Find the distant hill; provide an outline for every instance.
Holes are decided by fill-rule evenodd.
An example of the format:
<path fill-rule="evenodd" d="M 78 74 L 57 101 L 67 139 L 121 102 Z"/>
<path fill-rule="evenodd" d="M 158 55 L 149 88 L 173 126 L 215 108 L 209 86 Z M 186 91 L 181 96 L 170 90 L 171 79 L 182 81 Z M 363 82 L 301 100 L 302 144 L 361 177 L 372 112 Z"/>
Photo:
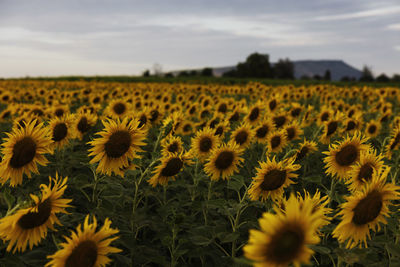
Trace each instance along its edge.
<path fill-rule="evenodd" d="M 362 72 L 346 63 L 342 60 L 299 60 L 297 61 L 293 61 L 294 67 L 294 74 L 296 79 L 299 79 L 304 76 L 312 77 L 316 75 L 323 77 L 327 69 L 331 71 L 331 80 L 336 81 L 340 80 L 344 77 L 354 78 L 358 80 L 361 76 Z M 213 75 L 218 77 L 223 75 L 223 73 L 227 72 L 236 68 L 236 66 L 229 66 L 225 67 L 221 67 L 213 68 Z M 181 71 L 175 71 L 174 74 L 177 74 Z M 272 66 L 275 63 L 271 63 Z"/>

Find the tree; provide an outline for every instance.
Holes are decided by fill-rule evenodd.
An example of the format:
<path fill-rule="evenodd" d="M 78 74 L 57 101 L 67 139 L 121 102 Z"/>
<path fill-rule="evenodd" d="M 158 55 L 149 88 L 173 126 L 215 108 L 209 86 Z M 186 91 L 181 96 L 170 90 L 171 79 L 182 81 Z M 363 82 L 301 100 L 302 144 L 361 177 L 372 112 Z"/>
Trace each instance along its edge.
<path fill-rule="evenodd" d="M 197 76 L 198 74 L 199 73 L 195 70 L 191 70 L 188 74 L 190 76 Z"/>
<path fill-rule="evenodd" d="M 373 72 L 372 74 L 371 68 L 365 65 L 364 66 L 362 72 L 362 74 L 359 80 L 359 81 L 366 82 L 370 82 L 374 81 Z"/>
<path fill-rule="evenodd" d="M 212 68 L 207 67 L 205 68 L 201 71 L 201 76 L 206 76 L 211 77 L 213 76 L 213 72 Z"/>
<path fill-rule="evenodd" d="M 329 69 L 327 70 L 326 70 L 323 78 L 324 80 L 329 81 L 331 80 L 331 73 Z"/>
<path fill-rule="evenodd" d="M 283 79 L 294 79 L 294 64 L 287 58 L 285 59 L 279 59 L 279 61 L 275 64 L 273 68 L 274 78 Z"/>
<path fill-rule="evenodd" d="M 189 76 L 189 73 L 186 71 L 181 71 L 180 73 L 179 71 L 178 77 L 185 77 Z"/>
<path fill-rule="evenodd" d="M 383 73 L 379 75 L 376 79 L 377 82 L 389 82 L 390 80 L 390 78 L 386 75 Z"/>
<path fill-rule="evenodd" d="M 148 70 L 145 70 L 142 74 L 143 77 L 149 77 L 150 75 L 150 70 L 146 69 Z"/>
<path fill-rule="evenodd" d="M 392 82 L 400 82 L 400 74 L 394 74 L 391 79 Z"/>
<path fill-rule="evenodd" d="M 256 52 L 257 53 L 253 53 L 247 57 L 245 62 L 243 63 L 238 63 L 237 66 L 237 75 L 240 77 L 263 78 L 270 78 L 272 77 L 272 73 L 269 61 L 269 56 L 267 55 L 263 55 Z"/>
<path fill-rule="evenodd" d="M 165 73 L 164 77 L 171 78 L 172 78 L 175 76 L 170 72 L 166 73 Z"/>

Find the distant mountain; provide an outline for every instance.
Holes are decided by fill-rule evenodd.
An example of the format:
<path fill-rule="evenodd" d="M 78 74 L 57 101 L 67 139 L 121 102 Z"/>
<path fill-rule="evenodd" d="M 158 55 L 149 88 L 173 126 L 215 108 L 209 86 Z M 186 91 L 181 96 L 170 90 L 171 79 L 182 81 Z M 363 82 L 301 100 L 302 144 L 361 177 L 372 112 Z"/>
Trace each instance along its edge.
<path fill-rule="evenodd" d="M 293 61 L 294 67 L 294 74 L 296 79 L 299 79 L 304 76 L 312 77 L 316 75 L 323 77 L 327 69 L 331 72 L 331 80 L 336 81 L 340 80 L 344 77 L 354 78 L 358 80 L 361 77 L 362 73 L 361 71 L 353 67 L 341 60 L 300 60 L 296 61 Z M 213 68 L 213 74 L 218 77 L 223 75 L 223 73 L 233 70 L 237 67 L 235 66 L 229 66 L 225 67 L 221 67 Z M 271 63 L 272 66 L 275 63 Z"/>

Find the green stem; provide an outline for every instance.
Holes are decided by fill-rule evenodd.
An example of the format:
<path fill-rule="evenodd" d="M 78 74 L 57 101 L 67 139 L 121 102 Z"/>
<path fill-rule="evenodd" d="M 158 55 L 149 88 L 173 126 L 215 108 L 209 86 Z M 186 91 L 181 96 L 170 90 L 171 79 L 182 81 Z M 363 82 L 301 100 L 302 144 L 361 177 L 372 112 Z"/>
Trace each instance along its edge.
<path fill-rule="evenodd" d="M 241 199 L 239 194 L 239 208 L 236 214 L 233 225 L 232 229 L 234 234 L 238 229 L 239 228 L 238 226 L 240 219 L 241 213 L 248 207 L 246 206 L 242 207 L 242 205 L 245 200 L 247 196 L 248 191 L 248 187 L 246 187 L 246 190 L 242 198 Z M 235 239 L 232 243 L 232 249 L 231 254 L 233 259 L 234 258 L 236 254 L 236 248 L 237 244 Z"/>

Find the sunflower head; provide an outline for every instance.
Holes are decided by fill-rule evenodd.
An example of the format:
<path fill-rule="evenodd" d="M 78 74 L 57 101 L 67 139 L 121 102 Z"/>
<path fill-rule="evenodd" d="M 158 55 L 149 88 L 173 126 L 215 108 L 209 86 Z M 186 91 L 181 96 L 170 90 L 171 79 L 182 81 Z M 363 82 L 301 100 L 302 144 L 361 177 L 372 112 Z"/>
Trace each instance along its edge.
<path fill-rule="evenodd" d="M 210 176 L 212 180 L 217 180 L 220 178 L 227 179 L 231 176 L 238 171 L 239 165 L 243 162 L 243 158 L 241 158 L 243 151 L 238 144 L 234 142 L 230 142 L 227 144 L 223 144 L 220 146 L 215 148 L 211 151 L 209 156 L 208 161 L 205 165 L 204 169 L 206 173 Z"/>
<path fill-rule="evenodd" d="M 95 156 L 89 163 L 94 163 L 98 162 L 97 171 L 109 175 L 113 172 L 118 175 L 122 176 L 120 170 L 130 165 L 130 161 L 139 157 L 136 153 L 142 151 L 140 147 L 146 144 L 144 142 L 146 131 L 138 127 L 139 123 L 137 120 L 129 120 L 126 118 L 121 121 L 117 119 L 116 121 L 108 119 L 102 122 L 105 127 L 105 129 L 97 134 L 101 136 L 88 143 L 93 147 L 88 151 L 92 152 L 88 156 Z"/>
<path fill-rule="evenodd" d="M 111 262 L 110 258 L 106 255 L 113 253 L 118 253 L 123 250 L 110 246 L 111 242 L 118 238 L 118 236 L 112 237 L 114 235 L 118 233 L 119 231 L 110 227 L 111 221 L 107 218 L 105 219 L 104 224 L 98 231 L 96 231 L 97 225 L 97 221 L 95 217 L 93 217 L 93 222 L 89 224 L 89 215 L 87 215 L 84 222 L 83 227 L 79 224 L 75 233 L 74 231 L 71 236 L 66 238 L 66 242 L 60 244 L 61 249 L 54 254 L 46 257 L 52 260 L 46 264 L 45 267 L 54 266 L 104 266 Z"/>
<path fill-rule="evenodd" d="M 279 153 L 283 149 L 287 142 L 286 133 L 284 130 L 279 130 L 270 134 L 267 139 L 268 141 L 267 146 L 268 144 L 268 152 L 272 152 Z"/>
<path fill-rule="evenodd" d="M 194 138 L 192 138 L 191 145 L 191 150 L 196 157 L 202 162 L 206 160 L 210 154 L 211 151 L 218 146 L 220 142 L 220 138 L 214 134 L 214 130 L 208 127 L 206 127 L 201 130 L 197 131 L 196 134 Z"/>
<path fill-rule="evenodd" d="M 325 171 L 332 176 L 336 176 L 340 179 L 345 179 L 353 164 L 359 161 L 361 152 L 368 149 L 370 145 L 366 144 L 367 138 L 358 133 L 357 133 L 350 137 L 349 136 L 344 140 L 336 144 L 330 146 L 329 152 L 322 152 L 328 156 L 324 158 L 327 170 Z"/>
<path fill-rule="evenodd" d="M 21 209 L 13 214 L 0 219 L 0 237 L 5 241 L 9 241 L 7 251 L 11 251 L 14 246 L 13 253 L 19 251 L 24 252 L 29 244 L 30 249 L 37 245 L 46 237 L 48 228 L 54 230 L 54 223 L 61 225 L 56 215 L 58 213 L 66 213 L 65 208 L 70 207 L 69 203 L 73 200 L 69 199 L 63 199 L 61 198 L 67 186 L 66 187 L 67 178 L 60 178 L 57 173 L 54 179 L 49 176 L 49 185 L 44 184 L 40 185 L 41 191 L 41 197 L 31 194 L 31 198 L 34 203 L 30 208 Z"/>
<path fill-rule="evenodd" d="M 285 211 L 276 206 L 274 208 L 275 214 L 265 212 L 259 220 L 260 230 L 250 229 L 248 243 L 243 249 L 245 257 L 254 261 L 255 266 L 287 266 L 292 263 L 296 266 L 300 266 L 301 263 L 309 263 L 310 257 L 314 252 L 307 246 L 319 243 L 319 238 L 317 234 L 317 229 L 319 224 L 318 213 L 312 213 L 312 205 L 308 202 L 301 202 L 292 194 L 289 199 L 284 201 Z"/>
<path fill-rule="evenodd" d="M 352 248 L 359 245 L 360 247 L 363 245 L 367 246 L 367 238 L 370 238 L 370 230 L 379 231 L 381 223 L 387 224 L 385 217 L 389 217 L 389 206 L 391 201 L 400 199 L 400 187 L 392 183 L 387 183 L 386 178 L 391 168 L 388 168 L 379 173 L 375 171 L 370 181 L 365 183 L 361 188 L 361 190 L 353 192 L 351 196 L 346 197 L 346 202 L 340 205 L 342 210 L 338 213 L 342 218 L 342 220 L 337 226 L 333 232 L 333 237 L 337 238 L 340 243 L 346 243 L 346 248 Z"/>
<path fill-rule="evenodd" d="M 152 187 L 156 187 L 159 184 L 163 186 L 167 186 L 169 179 L 175 180 L 175 177 L 180 173 L 184 166 L 184 164 L 190 164 L 192 163 L 190 159 L 191 153 L 185 153 L 181 152 L 180 154 L 176 153 L 171 153 L 161 159 L 161 163 L 153 172 L 153 176 L 147 181 Z"/>
<path fill-rule="evenodd" d="M 6 181 L 10 180 L 10 185 L 13 186 L 21 184 L 23 175 L 26 174 L 30 178 L 32 173 L 38 173 L 38 169 L 37 164 L 46 165 L 48 162 L 44 155 L 47 153 L 52 153 L 51 146 L 52 141 L 48 129 L 43 127 L 42 123 L 37 124 L 37 120 L 32 120 L 23 127 L 21 128 L 13 128 L 12 133 L 7 133 L 8 137 L 4 139 L 2 153 L 4 156 L 0 164 L 0 181 L 3 185 Z"/>
<path fill-rule="evenodd" d="M 256 177 L 254 177 L 249 190 L 249 195 L 251 200 L 257 200 L 261 197 L 261 201 L 265 201 L 269 198 L 275 201 L 279 201 L 283 194 L 285 188 L 294 183 L 292 179 L 297 177 L 298 175 L 293 173 L 300 168 L 300 165 L 294 163 L 294 159 L 289 159 L 277 162 L 274 157 L 271 161 L 268 157 L 266 162 L 260 162 L 260 168 L 256 169 L 257 173 Z"/>

